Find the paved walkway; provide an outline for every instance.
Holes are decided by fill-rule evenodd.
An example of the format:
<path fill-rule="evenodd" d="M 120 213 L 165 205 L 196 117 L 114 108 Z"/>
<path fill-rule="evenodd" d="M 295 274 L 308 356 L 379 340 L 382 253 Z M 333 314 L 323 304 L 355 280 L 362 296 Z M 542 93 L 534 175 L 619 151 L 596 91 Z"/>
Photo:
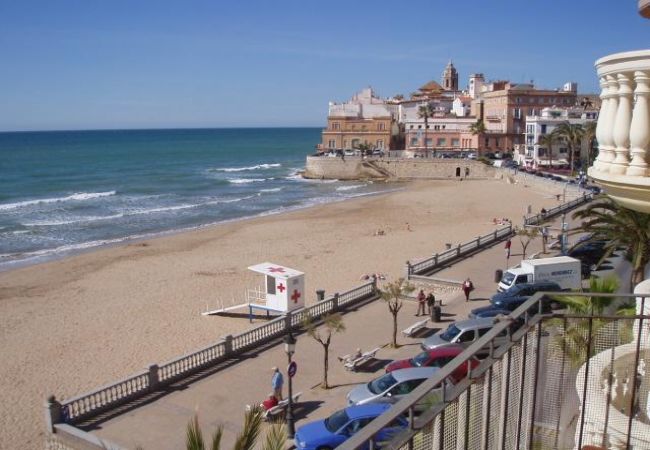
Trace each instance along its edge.
<path fill-rule="evenodd" d="M 101 423 L 90 432 L 128 449 L 140 446 L 143 450 L 184 448 L 186 425 L 194 413 L 198 412 L 200 423 L 206 435 L 211 435 L 219 424 L 224 425 L 223 448 L 231 447 L 242 424 L 245 405 L 260 402 L 271 390 L 270 382 L 273 366 L 281 367 L 286 379 L 287 358 L 282 344 L 278 344 L 226 367 L 211 375 L 170 393 L 152 402 Z M 417 307 L 415 302 L 407 302 L 398 317 L 400 348 L 389 348 L 392 318 L 384 301 L 378 300 L 344 315 L 347 331 L 333 336 L 330 350 L 329 391 L 318 387 L 323 375 L 323 348 L 306 334 L 299 335 L 294 358 L 298 366 L 298 372 L 294 379 L 294 392 L 302 392 L 297 417 L 297 427 L 312 420 L 320 419 L 345 406 L 345 396 L 354 384 L 365 382 L 383 373 L 383 366 L 391 360 L 413 356 L 419 352 L 419 344 L 422 338 L 404 338 L 401 331 L 418 320 L 414 317 Z M 449 322 L 465 318 L 470 309 L 486 305 L 490 296 L 496 292 L 495 269 L 506 269 L 504 244 L 500 243 L 435 274 L 439 277 L 461 281 L 470 276 L 476 288 L 470 302 L 465 302 L 462 291 L 443 296 L 445 320 Z M 349 353 L 360 346 L 364 351 L 380 346 L 384 346 L 377 354 L 378 359 L 367 366 L 364 371 L 353 373 L 346 371 L 336 357 Z M 510 266 L 517 264 L 521 258 L 521 247 L 518 238 L 513 237 Z M 531 242 L 527 254 L 541 251 L 541 237 Z M 429 323 L 428 335 L 448 325 Z M 557 219 L 552 226 L 560 228 Z M 285 381 L 284 396 L 288 392 Z"/>

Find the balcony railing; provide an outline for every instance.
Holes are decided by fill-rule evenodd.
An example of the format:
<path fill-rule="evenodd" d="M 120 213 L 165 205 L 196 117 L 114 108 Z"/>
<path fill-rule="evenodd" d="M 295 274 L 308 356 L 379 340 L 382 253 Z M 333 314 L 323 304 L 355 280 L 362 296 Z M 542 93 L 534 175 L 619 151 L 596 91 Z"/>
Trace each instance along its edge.
<path fill-rule="evenodd" d="M 414 450 L 556 448 L 650 448 L 650 421 L 647 408 L 650 383 L 650 338 L 647 330 L 650 317 L 647 313 L 648 294 L 615 294 L 571 293 L 572 296 L 590 296 L 597 305 L 607 298 L 614 299 L 613 308 L 636 301 L 637 315 L 593 315 L 589 309 L 579 314 L 561 311 L 546 314 L 547 306 L 557 300 L 539 292 L 509 315 L 495 321 L 493 328 L 389 410 L 343 444 L 339 449 L 376 448 Z M 427 401 L 432 391 L 472 358 L 487 351 L 487 356 L 476 368 L 468 368 L 467 377 L 442 393 L 437 403 Z M 390 442 L 375 442 L 375 435 L 401 415 L 409 416 L 409 427 L 393 436 Z M 429 406 L 418 418 L 414 409 L 424 402 Z"/>
<path fill-rule="evenodd" d="M 641 50 L 610 55 L 596 61 L 597 72 L 600 80 L 602 105 L 597 125 L 596 136 L 599 143 L 599 156 L 589 170 L 589 175 L 602 185 L 609 196 L 626 207 L 643 212 L 650 213 L 650 172 L 648 166 L 650 155 L 650 50 Z"/>

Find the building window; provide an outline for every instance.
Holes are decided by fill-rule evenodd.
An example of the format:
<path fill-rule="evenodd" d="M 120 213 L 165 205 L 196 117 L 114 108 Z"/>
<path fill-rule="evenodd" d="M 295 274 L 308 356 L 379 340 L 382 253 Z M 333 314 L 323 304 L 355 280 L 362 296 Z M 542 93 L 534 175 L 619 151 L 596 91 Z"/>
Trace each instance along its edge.
<path fill-rule="evenodd" d="M 339 130 L 340 128 L 340 124 L 336 122 L 332 123 L 332 129 L 335 130 Z"/>
<path fill-rule="evenodd" d="M 541 134 L 546 134 L 547 130 L 547 126 L 546 124 L 542 124 L 541 127 Z"/>
<path fill-rule="evenodd" d="M 437 141 L 437 146 L 440 147 L 446 146 L 446 138 L 438 138 Z"/>
<path fill-rule="evenodd" d="M 418 129 L 422 129 L 422 125 L 418 125 Z"/>
<path fill-rule="evenodd" d="M 349 148 L 348 146 L 348 142 L 349 141 L 345 140 L 343 142 L 343 148 Z"/>
<path fill-rule="evenodd" d="M 331 150 L 332 149 L 336 148 L 336 141 L 332 139 L 328 141 L 328 146 Z"/>
<path fill-rule="evenodd" d="M 451 146 L 454 147 L 459 147 L 460 145 L 460 140 L 457 138 L 452 138 L 451 141 Z"/>
<path fill-rule="evenodd" d="M 425 141 L 425 147 L 430 148 L 428 147 L 432 147 L 433 141 L 433 139 L 431 138 L 427 138 Z"/>
<path fill-rule="evenodd" d="M 495 138 L 495 145 L 498 149 L 500 147 L 499 143 L 499 139 L 497 138 Z"/>
<path fill-rule="evenodd" d="M 538 148 L 538 157 L 542 157 L 546 155 L 546 149 L 544 148 Z"/>
<path fill-rule="evenodd" d="M 489 138 L 485 138 L 485 142 L 484 143 L 485 147 L 489 147 Z"/>
<path fill-rule="evenodd" d="M 568 149 L 566 147 L 562 147 L 558 149 L 560 154 L 564 154 L 568 153 Z"/>
<path fill-rule="evenodd" d="M 410 125 L 410 129 L 413 129 L 414 127 L 414 125 Z"/>
<path fill-rule="evenodd" d="M 379 123 L 378 125 L 378 129 L 379 131 L 383 131 L 385 128 L 385 124 L 383 123 Z"/>
<path fill-rule="evenodd" d="M 412 137 L 414 138 L 411 138 L 411 146 L 413 147 L 417 146 L 418 142 L 418 139 L 416 137 Z"/>
<path fill-rule="evenodd" d="M 384 141 L 382 140 L 377 140 L 377 148 L 382 149 L 384 148 Z"/>

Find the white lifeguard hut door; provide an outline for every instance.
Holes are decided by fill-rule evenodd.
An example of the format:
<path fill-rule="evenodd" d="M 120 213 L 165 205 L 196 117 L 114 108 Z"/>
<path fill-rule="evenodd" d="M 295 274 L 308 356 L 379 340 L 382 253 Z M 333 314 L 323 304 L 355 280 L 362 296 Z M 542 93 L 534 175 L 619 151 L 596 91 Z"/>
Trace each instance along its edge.
<path fill-rule="evenodd" d="M 266 287 L 266 306 L 268 309 L 285 312 L 295 310 L 304 307 L 305 298 L 304 285 L 304 273 L 295 270 L 290 268 L 270 263 L 264 263 L 249 267 L 249 269 L 265 275 Z"/>

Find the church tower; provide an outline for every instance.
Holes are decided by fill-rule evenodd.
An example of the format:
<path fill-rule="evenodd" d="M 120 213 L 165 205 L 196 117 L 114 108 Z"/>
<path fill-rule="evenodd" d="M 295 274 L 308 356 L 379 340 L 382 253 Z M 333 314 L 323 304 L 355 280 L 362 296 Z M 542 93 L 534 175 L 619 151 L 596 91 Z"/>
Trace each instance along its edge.
<path fill-rule="evenodd" d="M 442 84 L 444 89 L 452 91 L 458 91 L 458 73 L 451 60 L 450 60 L 444 71 L 442 75 Z"/>

